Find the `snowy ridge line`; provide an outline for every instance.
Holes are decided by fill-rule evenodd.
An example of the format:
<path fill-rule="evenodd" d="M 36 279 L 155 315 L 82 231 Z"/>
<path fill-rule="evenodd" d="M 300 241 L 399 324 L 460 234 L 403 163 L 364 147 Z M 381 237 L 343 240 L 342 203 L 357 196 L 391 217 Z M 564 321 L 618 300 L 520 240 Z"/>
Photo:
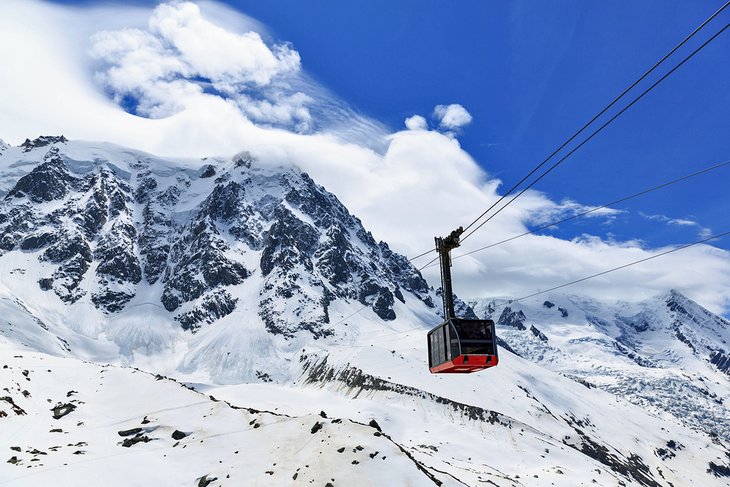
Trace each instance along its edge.
<path fill-rule="evenodd" d="M 713 314 L 675 290 L 664 295 L 639 303 L 618 302 L 610 305 L 583 297 L 552 293 L 543 298 L 533 298 L 517 303 L 504 299 L 471 300 L 470 304 L 480 318 L 491 318 L 496 322 L 498 334 L 522 357 L 580 382 L 621 396 L 655 415 L 670 414 L 678 421 L 689 427 L 722 438 L 730 432 L 727 410 L 730 393 L 727 371 L 722 366 L 730 338 L 730 322 Z"/>
<path fill-rule="evenodd" d="M 534 429 L 530 426 L 498 412 L 462 403 L 408 386 L 391 382 L 371 375 L 356 367 L 347 364 L 338 370 L 333 367 L 328 366 L 326 356 L 321 360 L 315 359 L 315 363 L 304 362 L 305 384 L 340 382 L 347 386 L 351 392 L 357 389 L 353 397 L 357 398 L 363 391 L 390 391 L 410 396 L 427 398 L 438 404 L 442 404 L 452 408 L 472 420 L 487 422 L 491 424 L 498 424 L 510 428 L 515 424 L 521 427 Z"/>
<path fill-rule="evenodd" d="M 411 452 L 407 450 L 404 446 L 395 441 L 391 436 L 381 430 L 378 424 L 374 420 L 369 424 L 362 423 L 351 419 L 348 420 L 353 423 L 371 427 L 377 430 L 380 436 L 384 437 L 390 441 L 413 462 L 417 469 L 429 478 L 435 485 L 439 486 L 443 485 L 443 482 L 430 472 L 429 469 L 447 475 L 463 485 L 467 485 L 460 480 L 447 472 L 442 472 L 430 466 L 427 466 L 415 458 Z"/>
<path fill-rule="evenodd" d="M 433 467 L 431 467 L 431 469 L 437 472 L 450 477 L 460 484 L 465 486 L 467 487 L 471 487 L 450 473 L 446 471 L 443 471 Z M 520 485 L 524 485 L 522 484 L 517 484 Z"/>

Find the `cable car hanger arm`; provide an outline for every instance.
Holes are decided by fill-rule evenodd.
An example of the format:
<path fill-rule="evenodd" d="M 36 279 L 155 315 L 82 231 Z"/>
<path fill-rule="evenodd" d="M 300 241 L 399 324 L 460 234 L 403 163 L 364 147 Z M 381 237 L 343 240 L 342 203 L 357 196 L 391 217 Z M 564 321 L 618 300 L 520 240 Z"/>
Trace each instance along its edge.
<path fill-rule="evenodd" d="M 465 230 L 460 226 L 446 237 L 435 237 L 436 249 L 439 255 L 442 283 L 442 293 L 444 312 L 444 320 L 455 318 L 451 272 L 450 268 L 451 264 L 450 251 L 460 246 L 460 237 Z"/>

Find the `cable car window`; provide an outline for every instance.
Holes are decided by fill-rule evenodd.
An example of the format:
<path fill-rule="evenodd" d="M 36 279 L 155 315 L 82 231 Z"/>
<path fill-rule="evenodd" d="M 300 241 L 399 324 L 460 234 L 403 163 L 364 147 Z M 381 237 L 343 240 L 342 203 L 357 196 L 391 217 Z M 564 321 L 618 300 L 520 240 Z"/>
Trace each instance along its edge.
<path fill-rule="evenodd" d="M 447 360 L 445 346 L 445 341 L 444 337 L 445 331 L 445 327 L 443 326 L 435 330 L 430 334 L 431 356 L 431 364 L 436 365 L 441 364 Z"/>
<path fill-rule="evenodd" d="M 461 353 L 467 355 L 494 355 L 495 353 L 493 342 L 493 336 L 492 323 L 484 320 L 455 320 L 455 325 L 459 333 L 461 344 Z"/>
<path fill-rule="evenodd" d="M 450 344 L 449 352 L 450 350 L 450 355 L 449 359 L 453 359 L 463 353 L 461 345 L 459 340 L 460 338 L 460 334 L 454 325 L 456 320 L 449 320 L 450 326 L 449 332 L 450 336 Z"/>
<path fill-rule="evenodd" d="M 439 338 L 440 334 L 438 331 L 431 334 L 432 344 L 432 361 L 435 365 L 441 363 L 441 360 L 439 348 Z"/>
<path fill-rule="evenodd" d="M 448 360 L 446 346 L 446 327 L 444 326 L 438 331 L 439 341 L 439 362 L 444 362 Z"/>
<path fill-rule="evenodd" d="M 478 320 L 480 321 L 470 320 L 454 320 L 454 324 L 457 329 L 460 339 L 464 340 L 487 339 L 491 339 L 491 331 L 487 325 L 486 321 Z"/>
<path fill-rule="evenodd" d="M 466 355 L 495 355 L 493 350 L 490 342 L 480 341 L 462 341 L 462 353 Z"/>

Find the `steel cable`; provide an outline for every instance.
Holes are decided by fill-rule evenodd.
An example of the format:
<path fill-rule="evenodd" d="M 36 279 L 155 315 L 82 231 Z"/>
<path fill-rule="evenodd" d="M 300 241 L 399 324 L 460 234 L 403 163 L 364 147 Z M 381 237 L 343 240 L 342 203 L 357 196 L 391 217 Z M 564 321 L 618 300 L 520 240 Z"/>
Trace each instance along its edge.
<path fill-rule="evenodd" d="M 525 181 L 572 141 L 589 126 L 614 105 L 625 95 L 642 81 L 667 59 L 673 54 L 716 17 L 726 8 L 730 5 L 730 0 L 729 0 L 707 19 L 695 29 L 678 44 L 674 47 L 633 83 L 617 96 L 603 109 L 562 144 L 529 173 L 510 189 L 501 197 L 478 217 L 463 229 L 466 231 L 470 228 L 503 200 Z M 713 38 L 718 35 L 717 33 Z"/>
<path fill-rule="evenodd" d="M 462 242 L 472 235 L 484 225 L 508 206 L 516 199 L 523 194 L 548 174 L 610 124 L 612 122 L 636 103 L 691 58 L 730 27 L 730 22 L 709 39 L 653 84 L 615 115 L 606 122 L 547 170 L 531 183 L 523 189 L 500 208 L 461 239 Z"/>
<path fill-rule="evenodd" d="M 534 229 L 505 239 L 471 251 L 453 257 L 452 260 L 460 258 L 507 243 L 516 239 L 536 233 L 547 228 L 579 218 L 602 209 L 607 208 L 626 201 L 675 184 L 716 169 L 730 165 L 730 160 L 723 162 L 661 184 L 646 189 L 628 196 L 623 197 L 614 201 L 597 206 L 590 209 L 562 219 L 551 222 Z M 419 269 L 419 271 L 431 266 L 438 259 L 433 259 L 427 264 Z"/>

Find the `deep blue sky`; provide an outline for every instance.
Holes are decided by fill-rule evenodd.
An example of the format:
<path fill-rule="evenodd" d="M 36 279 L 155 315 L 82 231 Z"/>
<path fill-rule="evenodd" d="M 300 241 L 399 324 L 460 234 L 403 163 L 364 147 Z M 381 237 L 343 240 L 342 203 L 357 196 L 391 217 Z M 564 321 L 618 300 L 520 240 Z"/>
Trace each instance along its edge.
<path fill-rule="evenodd" d="M 475 118 L 460 137 L 463 146 L 486 169 L 511 186 L 720 6 L 723 1 L 632 1 L 588 2 L 579 0 L 542 2 L 481 0 L 453 2 L 429 0 L 346 2 L 332 0 L 315 2 L 238 0 L 229 3 L 269 25 L 278 37 L 291 41 L 301 54 L 304 67 L 358 109 L 396 128 L 412 113 L 428 114 L 439 103 L 461 103 Z M 570 197 L 587 204 L 599 204 L 730 158 L 730 138 L 727 133 L 730 116 L 730 35 L 727 31 L 536 186 L 556 198 Z M 624 208 L 677 218 L 692 218 L 716 231 L 728 230 L 730 168 L 634 202 Z M 682 228 L 630 217 L 625 223 L 607 227 L 586 226 L 591 232 L 612 232 L 619 238 L 641 237 L 651 244 L 691 241 L 696 238 L 698 228 Z M 706 29 L 714 32 L 730 21 L 730 8 Z M 584 228 L 563 228 L 559 234 L 570 236 Z"/>
<path fill-rule="evenodd" d="M 458 2 L 430 0 L 369 0 L 361 3 L 336 0 L 226 0 L 228 4 L 268 25 L 277 40 L 291 42 L 309 73 L 358 110 L 397 130 L 411 114 L 429 115 L 436 104 L 461 103 L 475 118 L 459 137 L 463 147 L 490 173 L 511 186 L 720 6 L 724 0 L 615 0 L 607 3 L 578 0 L 533 1 L 462 0 Z M 585 204 L 600 204 L 730 158 L 730 62 L 730 30 L 726 32 L 536 186 L 558 200 L 568 197 Z M 693 219 L 717 233 L 730 230 L 728 187 L 730 167 L 621 206 L 631 212 L 610 226 L 590 222 L 564 226 L 555 233 L 568 238 L 584 231 L 620 239 L 641 238 L 651 245 L 696 241 L 699 228 L 670 225 L 638 217 L 638 212 Z M 730 7 L 689 45 L 669 61 L 668 67 L 730 21 Z M 730 248 L 727 239 L 714 245 Z M 465 215 L 463 224 L 477 216 Z"/>

